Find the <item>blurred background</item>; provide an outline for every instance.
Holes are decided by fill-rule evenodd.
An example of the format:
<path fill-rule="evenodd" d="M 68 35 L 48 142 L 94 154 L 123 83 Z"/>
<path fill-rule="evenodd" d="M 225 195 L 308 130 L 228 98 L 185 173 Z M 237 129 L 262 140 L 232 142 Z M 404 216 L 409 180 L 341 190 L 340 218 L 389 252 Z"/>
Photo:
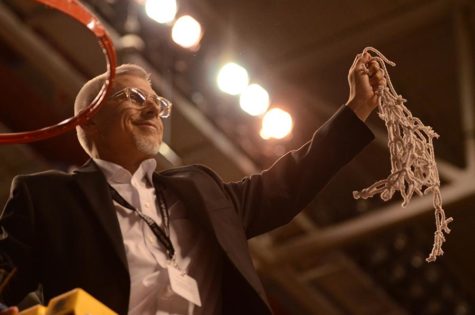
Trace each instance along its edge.
<path fill-rule="evenodd" d="M 374 46 L 398 64 L 388 70 L 396 90 L 408 100 L 406 104 L 413 114 L 440 133 L 435 148 L 446 213 L 454 217 L 453 230 L 444 246 L 445 255 L 429 265 L 425 260 L 433 245 L 434 219 L 431 195 L 413 200 L 407 208 L 402 208 L 398 196 L 386 204 L 377 197 L 369 200 L 354 200 L 351 193 L 387 176 L 390 172 L 385 125 L 374 115 L 367 121 L 377 139 L 338 174 L 306 209 L 288 225 L 251 241 L 250 248 L 276 314 L 321 314 L 325 315 L 356 314 L 417 314 L 464 315 L 475 314 L 475 196 L 475 64 L 475 0 L 306 0 L 194 0 L 83 0 L 85 4 L 103 21 L 111 35 L 121 63 L 137 63 L 148 70 L 156 91 L 174 102 L 174 110 L 166 125 L 165 143 L 158 158 L 161 169 L 191 163 L 204 164 L 214 169 L 226 180 L 235 180 L 268 167 L 282 154 L 305 143 L 316 128 L 326 121 L 348 98 L 347 74 L 355 56 L 367 46 Z M 83 26 L 64 15 L 30 0 L 2 0 L 0 4 L 0 129 L 1 133 L 31 130 L 57 123 L 72 115 L 74 97 L 83 83 L 106 69 L 103 55 L 95 37 Z M 74 131 L 59 137 L 27 145 L 0 145 L 0 201 L 2 206 L 8 197 L 11 180 L 16 175 L 54 168 L 68 171 L 84 163 L 87 158 L 78 145 Z"/>

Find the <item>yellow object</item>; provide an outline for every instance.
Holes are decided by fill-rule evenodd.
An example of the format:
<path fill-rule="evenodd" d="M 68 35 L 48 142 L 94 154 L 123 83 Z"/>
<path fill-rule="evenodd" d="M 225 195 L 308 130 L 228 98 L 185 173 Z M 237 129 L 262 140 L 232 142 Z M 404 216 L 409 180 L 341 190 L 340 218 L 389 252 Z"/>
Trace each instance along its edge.
<path fill-rule="evenodd" d="M 46 315 L 46 311 L 47 311 L 46 307 L 45 307 L 41 305 L 36 305 L 21 312 L 20 315 Z"/>
<path fill-rule="evenodd" d="M 60 295 L 50 300 L 47 308 L 39 305 L 28 309 L 21 312 L 20 315 L 117 315 L 117 314 L 83 290 L 78 288 Z"/>

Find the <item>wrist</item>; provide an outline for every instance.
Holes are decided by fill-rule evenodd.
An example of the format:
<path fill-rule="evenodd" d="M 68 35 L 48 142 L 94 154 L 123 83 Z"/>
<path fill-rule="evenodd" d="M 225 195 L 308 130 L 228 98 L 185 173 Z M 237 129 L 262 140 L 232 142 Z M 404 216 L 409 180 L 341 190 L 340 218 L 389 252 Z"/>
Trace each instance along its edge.
<path fill-rule="evenodd" d="M 349 100 L 345 105 L 349 107 L 355 114 L 358 118 L 364 122 L 365 122 L 371 113 L 374 108 L 370 106 L 365 102 L 361 102 L 354 100 Z"/>

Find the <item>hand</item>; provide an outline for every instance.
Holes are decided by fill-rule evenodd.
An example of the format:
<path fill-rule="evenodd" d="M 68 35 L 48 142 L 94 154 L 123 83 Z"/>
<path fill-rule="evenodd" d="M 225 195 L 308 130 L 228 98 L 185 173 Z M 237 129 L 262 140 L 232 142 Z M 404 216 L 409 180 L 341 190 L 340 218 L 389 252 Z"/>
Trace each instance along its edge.
<path fill-rule="evenodd" d="M 369 53 L 365 53 L 357 55 L 349 71 L 348 80 L 350 89 L 349 98 L 346 105 L 350 107 L 361 120 L 365 121 L 370 114 L 378 105 L 378 96 L 376 93 L 380 86 L 386 86 L 387 83 L 384 77 L 384 72 L 377 61 L 373 59 Z"/>
<path fill-rule="evenodd" d="M 19 311 L 17 307 L 10 307 L 8 308 L 0 308 L 0 315 L 14 315 L 19 314 Z"/>

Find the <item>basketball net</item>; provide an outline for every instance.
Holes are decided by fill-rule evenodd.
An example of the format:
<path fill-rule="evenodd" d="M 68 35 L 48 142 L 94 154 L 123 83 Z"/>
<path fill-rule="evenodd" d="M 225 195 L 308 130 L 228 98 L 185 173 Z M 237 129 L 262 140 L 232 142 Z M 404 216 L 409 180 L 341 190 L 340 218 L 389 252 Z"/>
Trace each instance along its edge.
<path fill-rule="evenodd" d="M 440 190 L 440 181 L 434 154 L 433 139 L 440 136 L 429 126 L 425 126 L 419 118 L 413 116 L 404 104 L 406 101 L 402 96 L 397 94 L 392 84 L 385 63 L 395 67 L 395 63 L 389 60 L 374 47 L 366 47 L 362 53 L 370 52 L 376 54 L 371 59 L 377 61 L 384 72 L 387 82 L 387 86 L 380 86 L 377 92 L 378 98 L 378 115 L 385 123 L 388 134 L 388 145 L 390 154 L 391 172 L 389 176 L 360 191 L 353 191 L 354 199 L 367 199 L 379 193 L 382 200 L 387 201 L 391 199 L 396 191 L 399 191 L 403 199 L 402 207 L 406 207 L 415 193 L 420 196 L 432 192 L 435 212 L 435 220 L 436 230 L 434 234 L 434 241 L 432 251 L 426 259 L 428 263 L 436 260 L 438 256 L 443 255 L 442 246 L 446 239 L 444 234 L 451 233 L 448 224 L 453 221 L 452 217 L 447 218 L 442 207 L 442 198 Z"/>

